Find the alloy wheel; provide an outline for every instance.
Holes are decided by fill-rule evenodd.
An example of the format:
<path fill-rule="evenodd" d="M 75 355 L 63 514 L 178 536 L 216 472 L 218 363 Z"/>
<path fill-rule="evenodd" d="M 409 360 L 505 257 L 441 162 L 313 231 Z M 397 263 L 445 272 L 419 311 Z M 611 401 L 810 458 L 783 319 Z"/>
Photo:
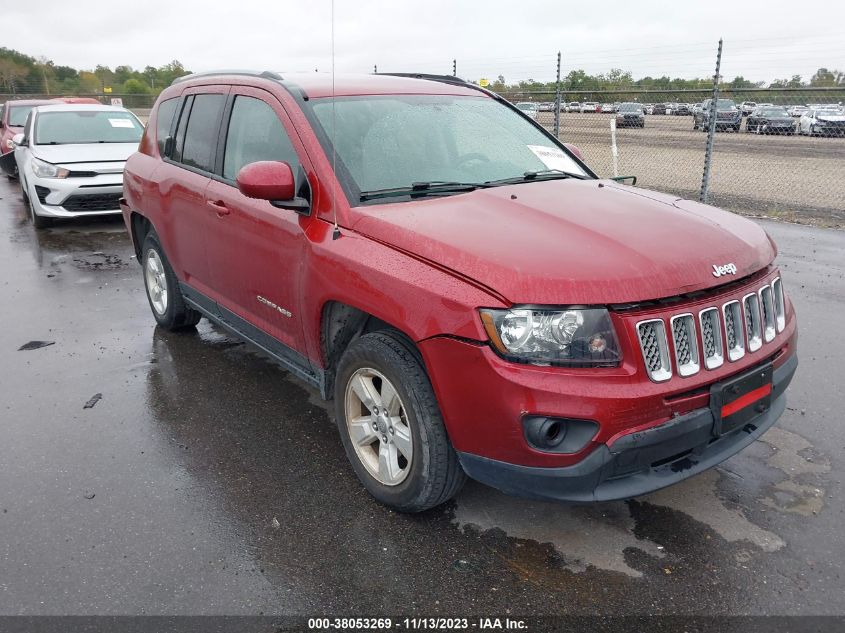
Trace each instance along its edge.
<path fill-rule="evenodd" d="M 347 383 L 345 397 L 345 414 L 347 430 L 358 458 L 371 476 L 385 486 L 395 486 L 403 482 L 409 474 L 413 457 L 413 439 L 405 406 L 394 385 L 381 372 L 365 366 L 355 371 Z"/>
<path fill-rule="evenodd" d="M 158 253 L 154 249 L 150 249 L 147 253 L 144 264 L 144 269 L 147 292 L 151 304 L 154 310 L 160 315 L 164 315 L 167 310 L 168 303 L 167 280 L 163 263 Z"/>

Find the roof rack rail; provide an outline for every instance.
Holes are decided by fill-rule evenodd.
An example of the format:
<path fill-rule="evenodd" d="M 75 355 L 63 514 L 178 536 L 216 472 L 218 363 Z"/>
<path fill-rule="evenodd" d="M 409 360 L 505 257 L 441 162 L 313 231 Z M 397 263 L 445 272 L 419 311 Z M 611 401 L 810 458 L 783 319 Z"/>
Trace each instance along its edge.
<path fill-rule="evenodd" d="M 421 73 L 373 73 L 379 75 L 413 78 L 440 82 L 453 85 L 456 85 L 479 91 L 495 99 L 503 101 L 508 101 L 497 93 L 473 83 L 452 75 L 445 75 Z"/>
<path fill-rule="evenodd" d="M 464 85 L 473 86 L 469 82 L 456 76 L 450 75 L 445 75 L 422 73 L 408 73 L 389 72 L 385 73 L 373 73 L 379 75 L 380 75 L 422 79 L 460 85 Z"/>
<path fill-rule="evenodd" d="M 196 78 L 232 75 L 257 77 L 275 80 L 282 80 L 282 76 L 276 72 L 270 71 L 260 71 L 232 69 L 230 70 L 217 70 L 194 73 L 175 78 L 170 85 L 172 85 Z"/>

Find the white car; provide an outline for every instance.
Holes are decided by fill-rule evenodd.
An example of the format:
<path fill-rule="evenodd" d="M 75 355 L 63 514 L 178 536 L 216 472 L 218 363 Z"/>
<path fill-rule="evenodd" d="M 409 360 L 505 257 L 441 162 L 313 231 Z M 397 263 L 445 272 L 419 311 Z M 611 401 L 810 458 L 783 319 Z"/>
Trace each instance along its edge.
<path fill-rule="evenodd" d="M 616 110 L 614 110 L 614 105 L 611 103 L 606 103 L 601 105 L 601 112 L 604 113 L 612 113 Z"/>
<path fill-rule="evenodd" d="M 124 166 L 128 157 L 136 151 L 143 132 L 143 125 L 133 113 L 121 107 L 98 105 L 64 105 L 37 106 L 32 110 L 26 122 L 23 133 L 14 136 L 15 154 L 23 195 L 29 206 L 31 220 L 36 228 L 45 228 L 56 218 L 71 218 L 120 213 L 119 200 L 122 195 Z"/>
<path fill-rule="evenodd" d="M 831 107 L 825 108 L 811 109 L 804 113 L 799 120 L 798 127 L 798 131 L 800 135 L 807 135 L 838 136 L 845 135 L 845 112 Z"/>
<path fill-rule="evenodd" d="M 807 106 L 801 105 L 795 105 L 788 108 L 787 111 L 791 117 L 800 117 L 804 115 L 809 109 Z"/>
<path fill-rule="evenodd" d="M 580 102 L 571 102 L 565 106 L 565 111 L 568 113 L 573 113 L 580 112 L 581 108 Z"/>
<path fill-rule="evenodd" d="M 525 114 L 531 118 L 537 120 L 540 109 L 537 103 L 531 102 L 519 102 L 514 105 Z"/>
<path fill-rule="evenodd" d="M 581 104 L 580 113 L 595 113 L 600 105 L 596 102 L 585 102 Z"/>

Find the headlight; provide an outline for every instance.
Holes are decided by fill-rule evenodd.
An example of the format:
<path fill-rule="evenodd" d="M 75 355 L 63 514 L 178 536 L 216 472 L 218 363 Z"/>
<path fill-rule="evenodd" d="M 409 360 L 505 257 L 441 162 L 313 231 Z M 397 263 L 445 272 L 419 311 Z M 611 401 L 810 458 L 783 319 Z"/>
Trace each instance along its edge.
<path fill-rule="evenodd" d="M 38 177 L 47 178 L 66 178 L 70 172 L 66 169 L 41 160 L 36 158 L 33 158 L 31 165 L 33 173 Z"/>
<path fill-rule="evenodd" d="M 481 310 L 481 317 L 488 335 L 495 349 L 503 356 L 513 361 L 539 365 L 560 365 L 590 367 L 595 366 L 617 366 L 622 357 L 608 311 L 603 308 L 549 310 L 545 309 L 513 308 L 509 310 Z"/>

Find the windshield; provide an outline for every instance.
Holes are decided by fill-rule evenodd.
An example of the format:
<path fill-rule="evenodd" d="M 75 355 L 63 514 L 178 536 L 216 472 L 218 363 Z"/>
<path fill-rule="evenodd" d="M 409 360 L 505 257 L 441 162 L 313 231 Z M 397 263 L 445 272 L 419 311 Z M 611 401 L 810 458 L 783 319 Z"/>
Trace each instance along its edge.
<path fill-rule="evenodd" d="M 722 99 L 718 99 L 717 104 L 717 109 L 722 110 L 728 110 L 736 107 L 734 100 Z"/>
<path fill-rule="evenodd" d="M 129 111 L 111 110 L 76 110 L 71 111 L 40 112 L 36 118 L 34 140 L 36 145 L 65 144 L 118 143 L 139 143 L 144 128 Z"/>
<path fill-rule="evenodd" d="M 403 187 L 422 182 L 446 182 L 481 183 L 523 176 L 527 172 L 558 170 L 581 176 L 588 174 L 547 135 L 507 107 L 488 97 L 416 95 L 391 95 L 338 98 L 335 102 L 336 133 L 334 141 L 340 177 L 349 176 L 355 198 L 359 192 Z M 324 134 L 327 153 L 331 155 L 332 99 L 325 98 L 308 101 Z"/>
<path fill-rule="evenodd" d="M 759 111 L 763 116 L 772 117 L 790 117 L 784 108 L 766 108 Z"/>
<path fill-rule="evenodd" d="M 619 112 L 641 112 L 642 108 L 639 104 L 629 103 L 624 103 L 619 106 Z"/>
<path fill-rule="evenodd" d="M 32 105 L 25 105 L 21 106 L 9 105 L 9 110 L 8 125 L 14 127 L 23 127 L 30 112 L 36 106 Z"/>

